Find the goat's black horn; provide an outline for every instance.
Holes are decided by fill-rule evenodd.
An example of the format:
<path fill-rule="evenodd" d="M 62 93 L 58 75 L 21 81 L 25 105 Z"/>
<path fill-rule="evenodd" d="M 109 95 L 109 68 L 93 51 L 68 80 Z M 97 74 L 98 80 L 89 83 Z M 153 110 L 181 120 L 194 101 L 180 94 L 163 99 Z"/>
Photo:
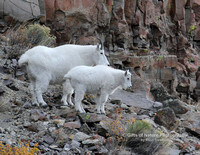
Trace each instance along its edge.
<path fill-rule="evenodd" d="M 101 45 L 101 49 L 100 47 L 101 51 L 103 48 L 103 44 L 101 39 L 99 38 L 97 38 L 99 41 Z"/>

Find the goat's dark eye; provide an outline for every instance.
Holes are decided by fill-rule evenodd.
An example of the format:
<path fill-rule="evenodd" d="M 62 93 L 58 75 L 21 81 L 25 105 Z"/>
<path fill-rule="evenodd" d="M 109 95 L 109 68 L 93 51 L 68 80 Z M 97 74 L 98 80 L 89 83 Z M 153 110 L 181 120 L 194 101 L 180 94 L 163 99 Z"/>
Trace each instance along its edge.
<path fill-rule="evenodd" d="M 103 53 L 99 53 L 102 55 L 103 55 Z"/>
<path fill-rule="evenodd" d="M 129 78 L 126 79 L 129 80 Z"/>

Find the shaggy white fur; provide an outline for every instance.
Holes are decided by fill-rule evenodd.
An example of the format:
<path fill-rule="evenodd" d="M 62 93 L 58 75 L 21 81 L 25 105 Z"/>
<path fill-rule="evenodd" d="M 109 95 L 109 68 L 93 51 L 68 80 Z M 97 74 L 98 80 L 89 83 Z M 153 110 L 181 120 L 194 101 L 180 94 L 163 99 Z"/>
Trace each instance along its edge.
<path fill-rule="evenodd" d="M 98 45 L 90 45 L 84 46 L 67 44 L 69 45 L 64 45 L 53 48 L 42 46 L 37 46 L 25 52 L 20 58 L 18 62 L 20 66 L 26 63 L 28 73 L 30 80 L 30 88 L 32 96 L 32 104 L 39 106 L 40 103 L 43 106 L 47 106 L 46 102 L 43 100 L 42 93 L 46 91 L 48 87 L 49 83 L 62 83 L 64 75 L 72 68 L 81 65 L 91 66 L 100 64 L 103 65 L 110 65 L 104 53 L 104 50 Z M 62 98 L 64 105 L 68 105 L 66 99 L 68 100 L 69 104 L 73 104 L 71 101 L 71 88 L 68 92 L 66 88 L 64 92 L 67 92 L 67 98 Z"/>
<path fill-rule="evenodd" d="M 64 76 L 65 82 L 63 83 L 63 87 L 69 87 L 70 84 L 73 89 L 71 91 L 73 92 L 74 89 L 75 95 L 75 109 L 81 113 L 85 113 L 85 111 L 82 106 L 81 101 L 83 100 L 85 92 L 86 94 L 94 94 L 97 96 L 95 100 L 97 104 L 97 113 L 105 113 L 104 106 L 110 94 L 114 93 L 117 89 L 121 88 L 126 89 L 132 86 L 131 79 L 131 73 L 128 71 L 124 71 L 106 66 L 100 65 L 98 65 L 93 67 L 89 66 L 78 66 L 72 69 Z"/>

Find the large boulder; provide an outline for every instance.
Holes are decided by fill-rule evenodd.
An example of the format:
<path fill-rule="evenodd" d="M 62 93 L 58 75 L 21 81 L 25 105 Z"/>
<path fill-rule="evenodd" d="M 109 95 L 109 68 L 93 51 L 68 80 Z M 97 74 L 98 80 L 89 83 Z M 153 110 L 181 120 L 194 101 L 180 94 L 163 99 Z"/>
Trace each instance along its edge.
<path fill-rule="evenodd" d="M 44 15 L 44 12 L 45 8 L 43 6 L 41 2 L 40 4 L 39 1 L 37 0 L 31 0 L 27 1 L 21 0 L 16 1 L 14 0 L 4 1 L 6 0 L 0 0 L 0 17 L 4 17 L 2 18 L 6 17 L 4 16 L 11 17 L 16 20 L 21 21 L 27 21 L 31 19 L 38 18 L 40 17 L 42 11 Z M 40 10 L 40 6 L 41 4 L 41 8 L 43 7 L 43 9 Z M 5 18 L 8 20 L 11 18 Z"/>
<path fill-rule="evenodd" d="M 170 130 L 173 130 L 176 124 L 176 122 L 177 120 L 174 112 L 171 108 L 167 107 L 163 109 L 158 111 L 156 114 L 154 121 L 158 124 L 163 126 Z"/>
<path fill-rule="evenodd" d="M 162 102 L 164 107 L 168 107 L 172 109 L 175 114 L 185 114 L 188 110 L 188 109 L 185 103 L 181 101 L 174 96 L 172 96 L 169 94 L 161 83 L 153 83 L 151 88 L 151 92 L 155 99 L 155 101 Z"/>

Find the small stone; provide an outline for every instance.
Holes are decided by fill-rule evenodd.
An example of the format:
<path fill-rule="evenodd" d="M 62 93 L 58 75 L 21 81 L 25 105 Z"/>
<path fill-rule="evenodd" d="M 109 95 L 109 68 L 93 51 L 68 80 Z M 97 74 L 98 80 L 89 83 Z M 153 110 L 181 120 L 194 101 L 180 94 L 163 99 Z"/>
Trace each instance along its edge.
<path fill-rule="evenodd" d="M 21 124 L 22 124 L 22 122 L 16 121 L 14 124 L 17 126 Z"/>
<path fill-rule="evenodd" d="M 50 136 L 46 136 L 43 138 L 44 142 L 45 142 L 50 145 L 54 143 L 54 139 Z"/>
<path fill-rule="evenodd" d="M 92 131 L 88 125 L 86 124 L 88 123 L 85 123 L 81 126 L 80 131 L 86 133 L 87 134 L 91 134 L 92 132 Z"/>
<path fill-rule="evenodd" d="M 130 108 L 125 104 L 123 103 L 122 102 L 121 107 L 122 109 L 126 109 L 126 110 Z"/>
<path fill-rule="evenodd" d="M 34 147 L 35 145 L 35 143 L 31 142 L 29 144 L 30 147 Z"/>
<path fill-rule="evenodd" d="M 50 133 L 51 133 L 56 130 L 56 127 L 51 127 L 48 129 Z"/>
<path fill-rule="evenodd" d="M 9 133 L 11 132 L 11 128 L 9 127 L 4 129 L 6 130 L 5 131 Z"/>
<path fill-rule="evenodd" d="M 108 149 L 104 148 L 106 147 L 101 147 L 99 151 L 99 153 L 104 154 L 108 154 Z"/>
<path fill-rule="evenodd" d="M 69 139 L 73 140 L 74 136 L 72 133 L 70 136 L 69 134 Z"/>
<path fill-rule="evenodd" d="M 153 107 L 156 108 L 162 108 L 163 106 L 164 105 L 160 102 L 154 102 Z"/>
<path fill-rule="evenodd" d="M 63 150 L 56 145 L 54 144 L 53 144 L 48 147 L 54 150 L 62 151 Z"/>
<path fill-rule="evenodd" d="M 66 151 L 70 151 L 70 145 L 69 144 L 65 144 L 64 148 L 62 148 Z"/>
<path fill-rule="evenodd" d="M 71 145 L 73 149 L 76 148 L 77 148 L 82 144 L 77 141 L 73 140 L 72 141 Z"/>
<path fill-rule="evenodd" d="M 81 125 L 80 121 L 76 121 L 74 122 L 70 122 L 64 123 L 64 125 L 63 126 L 67 128 L 75 128 L 79 129 L 81 126 Z"/>
<path fill-rule="evenodd" d="M 83 141 L 91 137 L 91 136 L 88 135 L 82 132 L 79 132 L 75 134 L 73 140 L 78 141 Z"/>
<path fill-rule="evenodd" d="M 28 128 L 29 131 L 38 132 L 39 131 L 38 128 L 37 124 L 34 123 L 34 124 L 29 125 Z"/>
<path fill-rule="evenodd" d="M 2 95 L 5 91 L 4 92 L 3 88 L 0 87 L 0 95 Z"/>
<path fill-rule="evenodd" d="M 12 131 L 11 131 L 10 135 L 15 136 L 16 134 L 16 132 Z"/>
<path fill-rule="evenodd" d="M 28 109 L 32 107 L 31 103 L 27 101 L 23 104 L 23 108 Z"/>
<path fill-rule="evenodd" d="M 39 145 L 38 147 L 40 151 L 45 152 L 49 151 L 50 149 L 44 145 Z"/>
<path fill-rule="evenodd" d="M 6 142 L 5 143 L 9 145 L 12 145 L 13 143 L 11 139 L 6 139 Z"/>
<path fill-rule="evenodd" d="M 30 122 L 26 121 L 25 121 L 23 126 L 26 128 L 27 128 L 32 124 Z"/>
<path fill-rule="evenodd" d="M 118 105 L 121 105 L 121 100 L 111 100 L 110 103 Z"/>
<path fill-rule="evenodd" d="M 89 139 L 82 141 L 82 144 L 87 145 L 96 145 L 100 144 L 100 141 L 97 139 Z"/>
<path fill-rule="evenodd" d="M 15 85 L 13 82 L 13 80 L 9 79 L 5 79 L 4 82 L 5 85 L 9 88 L 15 91 L 19 91 L 19 90 Z"/>
<path fill-rule="evenodd" d="M 77 114 L 76 110 L 75 109 L 71 109 L 71 108 L 65 106 L 66 108 L 61 110 L 60 114 L 58 114 L 62 117 L 67 118 L 76 118 Z"/>
<path fill-rule="evenodd" d="M 107 116 L 94 113 L 85 113 L 83 114 L 79 113 L 79 115 L 81 122 L 91 123 L 100 122 L 102 120 L 106 120 L 109 118 Z"/>
<path fill-rule="evenodd" d="M 0 133 L 3 133 L 4 132 L 4 128 L 0 127 Z"/>
<path fill-rule="evenodd" d="M 35 110 L 31 112 L 31 120 L 34 121 L 38 121 L 40 117 L 41 113 L 40 114 L 39 110 Z"/>
<path fill-rule="evenodd" d="M 63 119 L 55 119 L 54 118 L 53 123 L 57 124 L 58 127 L 63 126 L 65 122 L 65 120 Z"/>

